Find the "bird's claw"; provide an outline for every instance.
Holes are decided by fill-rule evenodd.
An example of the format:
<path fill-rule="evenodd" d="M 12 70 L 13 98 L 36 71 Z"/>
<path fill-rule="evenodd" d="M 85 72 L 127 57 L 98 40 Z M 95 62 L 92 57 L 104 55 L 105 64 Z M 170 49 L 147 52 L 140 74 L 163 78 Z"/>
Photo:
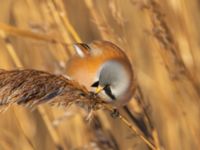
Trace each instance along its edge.
<path fill-rule="evenodd" d="M 110 115 L 111 115 L 111 117 L 115 118 L 119 117 L 119 111 L 117 109 L 113 109 L 113 110 Z"/>

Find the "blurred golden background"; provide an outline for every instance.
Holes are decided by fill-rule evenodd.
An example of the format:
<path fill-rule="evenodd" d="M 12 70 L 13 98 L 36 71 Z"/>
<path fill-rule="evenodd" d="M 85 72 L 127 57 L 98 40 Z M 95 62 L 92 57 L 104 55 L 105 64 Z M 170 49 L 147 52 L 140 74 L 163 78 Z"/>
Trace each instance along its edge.
<path fill-rule="evenodd" d="M 29 68 L 46 71 L 57 74 L 64 74 L 66 62 L 74 52 L 71 44 L 75 42 L 84 42 L 88 43 L 94 40 L 104 39 L 113 42 L 125 50 L 131 60 L 137 76 L 138 84 L 142 94 L 142 100 L 148 108 L 148 112 L 153 128 L 152 133 L 153 139 L 156 149 L 165 150 L 195 150 L 200 149 L 200 129 L 199 125 L 200 117 L 199 113 L 200 105 L 199 99 L 200 95 L 200 50 L 200 2 L 196 0 L 111 0 L 15 0 L 0 0 L 0 69 Z M 97 123 L 88 123 L 85 118 L 86 114 L 83 110 L 77 107 L 73 107 L 66 111 L 64 109 L 54 108 L 47 106 L 42 106 L 32 111 L 21 106 L 12 106 L 5 112 L 1 114 L 0 125 L 0 150 L 8 150 L 12 149 L 21 150 L 55 150 L 59 150 L 63 149 L 68 150 L 133 150 L 141 150 L 150 149 L 137 135 L 133 135 L 128 128 L 121 123 L 119 119 L 114 119 L 106 112 L 98 112 L 98 118 Z M 7 30 L 1 23 L 13 26 L 20 29 L 12 30 Z M 42 38 L 20 32 L 21 30 L 33 33 L 37 35 L 43 35 Z M 135 105 L 132 101 L 128 107 L 135 109 Z M 55 39 L 61 43 L 53 41 L 46 39 Z M 132 110 L 137 112 L 140 115 L 144 115 L 137 110 Z M 62 117 L 65 112 L 64 119 Z"/>

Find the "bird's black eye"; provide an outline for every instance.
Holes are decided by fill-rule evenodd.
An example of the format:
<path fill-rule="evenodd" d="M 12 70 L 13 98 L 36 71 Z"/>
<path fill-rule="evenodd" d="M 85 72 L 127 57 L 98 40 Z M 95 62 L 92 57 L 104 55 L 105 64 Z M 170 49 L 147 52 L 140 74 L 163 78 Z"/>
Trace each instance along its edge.
<path fill-rule="evenodd" d="M 105 93 L 113 100 L 116 100 L 115 96 L 113 95 L 111 90 L 110 85 L 106 85 L 104 88 Z"/>
<path fill-rule="evenodd" d="M 98 87 L 99 85 L 99 81 L 94 82 L 91 86 L 92 87 Z"/>

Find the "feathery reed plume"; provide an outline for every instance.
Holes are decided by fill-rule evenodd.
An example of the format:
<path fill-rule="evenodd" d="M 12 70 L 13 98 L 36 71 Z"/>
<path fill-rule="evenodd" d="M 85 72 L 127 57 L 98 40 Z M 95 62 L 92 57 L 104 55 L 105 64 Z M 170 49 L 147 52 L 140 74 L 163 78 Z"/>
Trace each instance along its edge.
<path fill-rule="evenodd" d="M 28 69 L 24 70 L 17 70 L 9 71 L 1 70 L 0 73 L 0 103 L 1 105 L 20 104 L 28 106 L 35 106 L 42 103 L 47 103 L 66 106 L 70 103 L 79 100 L 84 100 L 89 98 L 90 93 L 82 86 L 81 86 L 76 82 L 68 79 L 60 75 L 54 75 L 41 71 L 31 70 Z"/>
<path fill-rule="evenodd" d="M 155 1 L 154 0 L 150 0 L 149 3 L 146 8 L 150 10 L 152 16 L 151 19 L 153 25 L 153 29 L 154 35 L 157 39 L 167 51 L 166 52 L 167 56 L 171 59 L 167 59 L 172 61 L 170 62 L 166 62 L 166 65 L 167 69 L 173 73 L 173 75 L 177 74 L 177 70 L 179 74 L 180 73 L 184 73 L 185 69 L 186 69 L 181 57 L 174 40 L 172 35 L 170 31 L 168 26 L 163 17 L 163 13 L 160 10 L 159 4 Z M 173 66 L 168 63 L 172 63 L 174 65 Z M 166 58 L 166 55 L 164 55 L 165 56 Z M 176 68 L 172 68 L 174 67 Z"/>
<path fill-rule="evenodd" d="M 195 89 L 198 95 L 199 95 L 199 84 L 198 86 L 196 79 L 192 75 L 188 68 L 186 66 L 181 56 L 180 51 L 174 38 L 166 21 L 162 12 L 159 4 L 154 0 L 150 0 L 146 6 L 145 8 L 150 12 L 151 20 L 153 26 L 152 29 L 153 33 L 155 37 L 163 48 L 160 52 L 162 56 L 165 63 L 165 66 L 173 79 L 177 79 L 179 80 L 186 77 L 187 80 L 191 81 L 191 82 Z"/>

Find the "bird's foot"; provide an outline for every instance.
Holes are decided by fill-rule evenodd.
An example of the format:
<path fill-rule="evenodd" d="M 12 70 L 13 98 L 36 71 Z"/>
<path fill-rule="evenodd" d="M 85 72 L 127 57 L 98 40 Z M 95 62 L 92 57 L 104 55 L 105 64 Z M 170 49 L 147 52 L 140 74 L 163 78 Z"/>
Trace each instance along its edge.
<path fill-rule="evenodd" d="M 110 115 L 111 115 L 111 117 L 115 118 L 119 117 L 119 112 L 116 108 L 114 109 L 113 110 Z"/>

